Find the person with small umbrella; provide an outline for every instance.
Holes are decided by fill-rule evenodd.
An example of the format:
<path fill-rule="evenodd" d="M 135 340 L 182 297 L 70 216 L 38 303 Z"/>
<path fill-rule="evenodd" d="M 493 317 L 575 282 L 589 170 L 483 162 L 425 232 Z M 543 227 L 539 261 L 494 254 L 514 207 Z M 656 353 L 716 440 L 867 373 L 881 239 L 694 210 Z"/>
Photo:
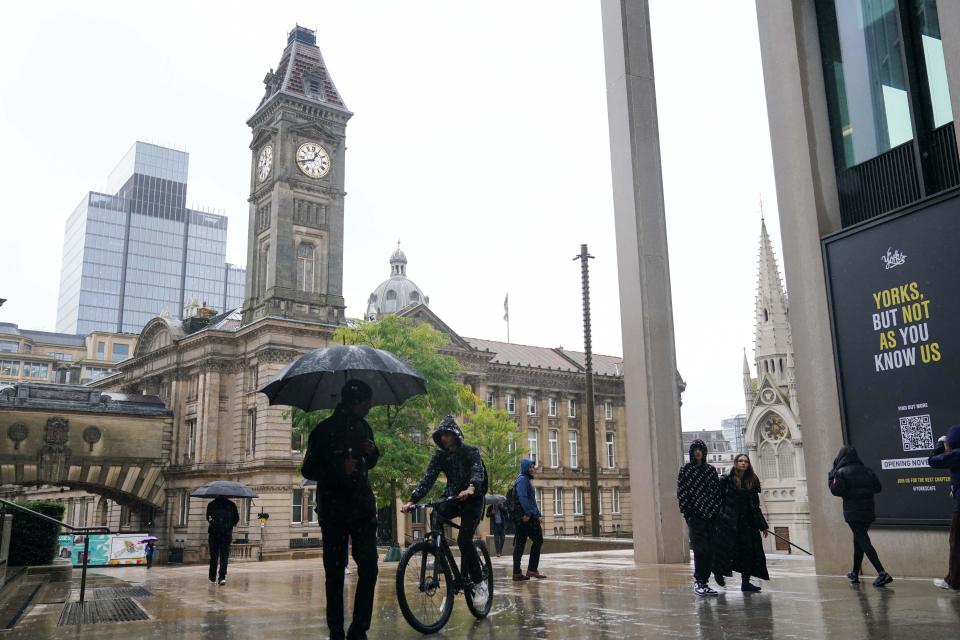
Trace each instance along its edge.
<path fill-rule="evenodd" d="M 206 508 L 206 518 L 208 522 L 208 539 L 210 554 L 210 560 L 208 577 L 210 582 L 222 585 L 226 583 L 227 568 L 233 531 L 239 520 L 239 513 L 235 504 L 224 496 L 216 496 Z"/>
<path fill-rule="evenodd" d="M 155 555 L 157 537 L 150 535 L 140 541 L 145 544 L 145 552 L 146 568 L 148 569 L 152 568 L 153 559 Z"/>

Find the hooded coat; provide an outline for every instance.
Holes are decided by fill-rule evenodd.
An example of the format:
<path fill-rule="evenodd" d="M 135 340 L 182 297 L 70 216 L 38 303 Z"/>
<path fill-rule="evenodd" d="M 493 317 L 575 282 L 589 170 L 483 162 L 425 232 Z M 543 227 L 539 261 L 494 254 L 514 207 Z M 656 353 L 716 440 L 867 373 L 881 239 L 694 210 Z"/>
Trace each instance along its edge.
<path fill-rule="evenodd" d="M 769 528 L 761 510 L 759 498 L 761 490 L 759 480 L 752 488 L 743 483 L 738 487 L 734 477 L 735 470 L 731 469 L 729 473 L 720 477 L 720 491 L 722 503 L 716 523 L 714 566 L 715 572 L 729 576 L 733 571 L 765 580 L 769 580 L 760 532 Z"/>
<path fill-rule="evenodd" d="M 410 502 L 415 503 L 422 499 L 432 488 L 441 472 L 446 476 L 447 483 L 443 493 L 443 498 L 455 496 L 472 485 L 475 489 L 474 500 L 481 499 L 487 493 L 487 483 L 486 470 L 478 448 L 464 443 L 463 432 L 449 415 L 434 432 L 432 437 L 437 447 L 422 478 L 411 495 Z M 444 449 L 441 438 L 444 432 L 453 433 L 459 440 L 459 445 L 450 450 Z"/>
<path fill-rule="evenodd" d="M 523 459 L 520 463 L 520 473 L 515 483 L 515 491 L 524 515 L 540 519 L 542 515 L 536 500 L 536 495 L 529 472 L 530 467 L 535 466 L 533 461 L 529 459 Z"/>
<path fill-rule="evenodd" d="M 942 442 L 938 442 L 934 455 L 929 458 L 928 463 L 931 468 L 949 469 L 951 479 L 951 493 L 954 505 L 954 512 L 960 513 L 960 425 L 955 425 L 950 427 L 945 439 L 952 449 L 947 453 Z"/>
<path fill-rule="evenodd" d="M 704 441 L 697 439 L 691 443 L 689 450 L 689 462 L 682 467 L 678 476 L 678 487 L 677 491 L 679 508 L 685 519 L 695 517 L 706 520 L 711 520 L 717 515 L 721 502 L 719 480 L 716 468 L 706 462 L 707 447 Z M 694 461 L 694 449 L 700 449 L 703 453 L 703 461 L 699 464 Z"/>
<path fill-rule="evenodd" d="M 872 523 L 875 519 L 874 494 L 882 492 L 882 485 L 874 472 L 863 464 L 855 448 L 846 446 L 841 448 L 828 475 L 829 488 L 832 494 L 843 498 L 843 508 L 844 520 L 848 523 Z"/>

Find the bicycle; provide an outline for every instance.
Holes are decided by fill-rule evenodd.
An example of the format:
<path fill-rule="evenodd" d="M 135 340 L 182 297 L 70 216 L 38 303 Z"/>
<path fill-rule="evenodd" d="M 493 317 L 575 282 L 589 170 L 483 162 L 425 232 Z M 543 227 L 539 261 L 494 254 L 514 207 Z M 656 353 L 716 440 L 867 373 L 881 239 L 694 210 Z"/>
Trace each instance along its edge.
<path fill-rule="evenodd" d="M 425 634 L 435 633 L 444 627 L 451 615 L 454 597 L 462 591 L 471 614 L 480 619 L 488 615 L 492 606 L 494 584 L 490 558 L 485 542 L 479 539 L 474 540 L 488 594 L 486 601 L 480 607 L 473 601 L 472 584 L 468 576 L 461 573 L 443 531 L 444 523 L 457 529 L 461 528 L 436 511 L 436 507 L 458 499 L 453 497 L 422 505 L 416 508 L 433 509 L 430 518 L 430 531 L 426 533 L 424 539 L 413 544 L 403 553 L 398 566 L 396 577 L 397 598 L 403 616 L 414 629 Z"/>

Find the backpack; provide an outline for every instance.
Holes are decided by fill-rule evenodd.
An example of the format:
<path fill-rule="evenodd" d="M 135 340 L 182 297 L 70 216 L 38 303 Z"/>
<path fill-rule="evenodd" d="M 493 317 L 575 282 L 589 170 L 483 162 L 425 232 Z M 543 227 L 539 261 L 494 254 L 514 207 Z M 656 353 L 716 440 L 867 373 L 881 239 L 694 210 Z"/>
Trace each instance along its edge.
<path fill-rule="evenodd" d="M 514 523 L 520 520 L 524 514 L 516 488 L 516 480 L 508 491 L 506 497 L 505 509 L 508 516 Z"/>

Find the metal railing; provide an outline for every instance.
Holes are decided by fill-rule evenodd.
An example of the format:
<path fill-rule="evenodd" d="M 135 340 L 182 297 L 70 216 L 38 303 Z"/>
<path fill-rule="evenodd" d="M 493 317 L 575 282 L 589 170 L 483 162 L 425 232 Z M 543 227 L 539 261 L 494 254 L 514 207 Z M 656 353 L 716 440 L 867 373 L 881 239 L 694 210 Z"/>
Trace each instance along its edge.
<path fill-rule="evenodd" d="M 0 513 L 5 513 L 9 507 L 27 514 L 31 516 L 61 527 L 70 531 L 82 534 L 84 539 L 83 564 L 82 563 L 81 585 L 79 599 L 80 604 L 84 602 L 89 553 L 89 535 L 92 533 L 109 534 L 113 533 L 106 527 L 75 527 L 62 522 L 56 519 L 33 510 L 5 499 L 0 499 Z"/>

